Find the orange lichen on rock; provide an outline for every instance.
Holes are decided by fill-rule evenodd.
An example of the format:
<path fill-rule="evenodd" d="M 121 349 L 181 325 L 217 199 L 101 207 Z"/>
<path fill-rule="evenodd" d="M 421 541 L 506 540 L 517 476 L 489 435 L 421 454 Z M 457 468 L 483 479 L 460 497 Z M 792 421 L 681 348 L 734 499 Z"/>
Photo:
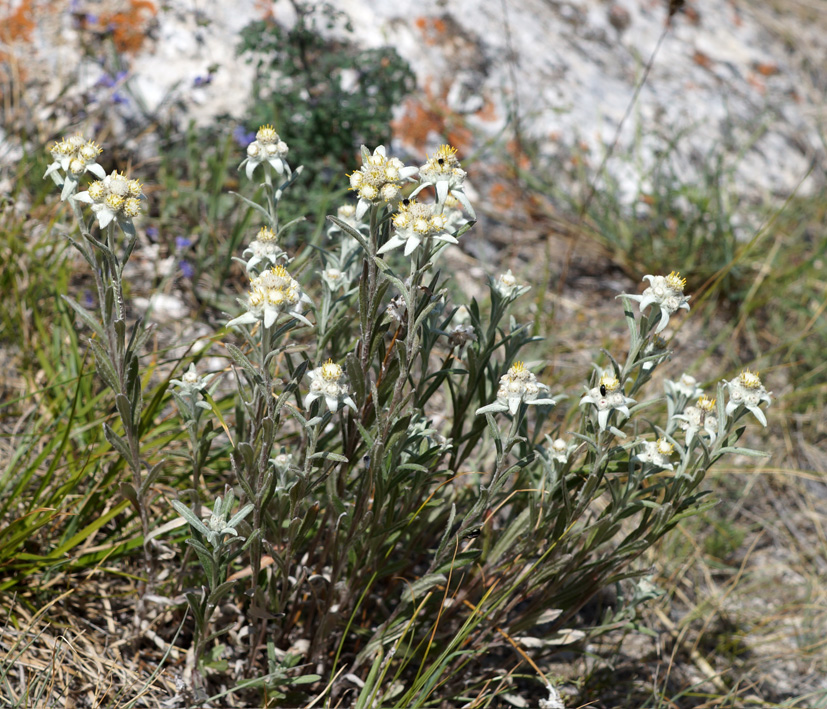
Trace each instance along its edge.
<path fill-rule="evenodd" d="M 31 43 L 31 36 L 36 24 L 35 17 L 37 9 L 34 0 L 23 0 L 13 8 L 12 0 L 3 0 L 0 12 L 0 42 L 5 48 L 18 42 L 26 44 Z M 0 50 L 0 62 L 10 61 L 11 56 L 8 52 Z"/>
<path fill-rule="evenodd" d="M 424 88 L 425 98 L 408 98 L 404 104 L 404 112 L 401 117 L 391 123 L 394 136 L 411 149 L 423 151 L 432 132 L 449 144 L 465 153 L 472 142 L 472 134 L 466 125 L 464 118 L 449 109 L 446 99 L 449 86 L 442 85 L 437 95 L 429 85 Z"/>
<path fill-rule="evenodd" d="M 430 46 L 434 46 L 440 43 L 445 37 L 448 31 L 448 25 L 444 19 L 437 17 L 426 17 L 422 16 L 415 19 L 414 24 L 420 31 L 426 45 Z"/>
<path fill-rule="evenodd" d="M 146 36 L 147 22 L 158 12 L 154 4 L 149 0 L 129 0 L 126 10 L 109 13 L 100 13 L 100 24 L 105 27 L 111 27 L 113 42 L 119 51 L 127 53 L 135 53 L 140 49 Z"/>

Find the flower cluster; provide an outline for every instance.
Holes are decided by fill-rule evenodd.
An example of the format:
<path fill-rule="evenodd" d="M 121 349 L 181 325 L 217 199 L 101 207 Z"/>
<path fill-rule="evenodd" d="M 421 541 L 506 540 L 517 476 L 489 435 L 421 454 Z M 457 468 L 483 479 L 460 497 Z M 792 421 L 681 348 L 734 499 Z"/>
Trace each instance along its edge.
<path fill-rule="evenodd" d="M 420 184 L 411 196 L 415 196 L 420 191 L 429 185 L 435 189 L 439 205 L 445 205 L 447 197 L 449 193 L 461 203 L 471 217 L 475 218 L 474 210 L 464 191 L 464 183 L 467 173 L 460 167 L 460 163 L 456 156 L 456 149 L 448 145 L 442 145 L 433 156 L 429 157 L 426 163 L 419 168 Z"/>
<path fill-rule="evenodd" d="M 601 375 L 597 386 L 587 390 L 587 394 L 581 398 L 580 405 L 592 404 L 597 408 L 598 423 L 601 431 L 607 428 L 609 417 L 612 411 L 616 410 L 628 418 L 630 416 L 629 403 L 635 403 L 634 399 L 625 396 L 621 388 L 620 382 L 614 374 L 606 372 Z"/>
<path fill-rule="evenodd" d="M 770 393 L 764 387 L 757 372 L 753 372 L 744 369 L 736 378 L 724 383 L 729 392 L 729 400 L 726 406 L 726 415 L 731 416 L 742 405 L 753 414 L 763 426 L 767 425 L 766 416 L 758 405 L 763 401 L 769 405 L 771 401 Z"/>
<path fill-rule="evenodd" d="M 690 296 L 685 296 L 683 292 L 686 282 L 677 272 L 672 272 L 667 276 L 657 276 L 647 275 L 643 278 L 649 281 L 650 286 L 644 290 L 642 295 L 627 295 L 628 298 L 639 302 L 639 307 L 641 312 L 654 304 L 658 305 L 660 309 L 660 321 L 654 332 L 659 333 L 665 329 L 669 321 L 670 316 L 680 309 L 690 310 L 688 302 Z"/>
<path fill-rule="evenodd" d="M 273 266 L 277 264 L 280 259 L 287 259 L 287 255 L 279 246 L 277 242 L 277 235 L 273 230 L 267 227 L 262 227 L 256 237 L 244 251 L 242 255 L 249 258 L 245 265 L 248 272 L 252 271 L 261 263 L 265 263 Z"/>
<path fill-rule="evenodd" d="M 254 323 L 262 319 L 265 327 L 270 328 L 281 314 L 287 314 L 308 325 L 312 325 L 302 313 L 302 304 L 311 302 L 297 282 L 282 265 L 277 265 L 252 280 L 246 304 L 247 312 L 229 322 L 228 326 Z"/>
<path fill-rule="evenodd" d="M 256 134 L 256 139 L 247 146 L 247 157 L 238 168 L 246 166 L 246 176 L 250 180 L 256 168 L 263 163 L 270 166 L 279 174 L 288 176 L 292 173 L 285 159 L 289 150 L 287 144 L 281 140 L 279 135 L 271 125 L 266 125 L 259 128 Z"/>
<path fill-rule="evenodd" d="M 546 439 L 549 444 L 548 451 L 551 460 L 561 465 L 567 463 L 572 452 L 577 449 L 578 445 L 576 442 L 569 442 L 562 438 L 551 439 L 547 434 Z"/>
<path fill-rule="evenodd" d="M 356 412 L 357 408 L 348 391 L 342 367 L 329 359 L 326 363 L 319 367 L 309 371 L 307 375 L 311 378 L 310 390 L 305 399 L 305 409 L 309 408 L 313 401 L 323 397 L 330 412 L 338 411 L 343 406 L 348 406 Z"/>
<path fill-rule="evenodd" d="M 553 405 L 557 402 L 552 398 L 541 396 L 544 392 L 548 392 L 548 386 L 537 382 L 536 376 L 525 367 L 524 363 L 518 361 L 501 377 L 496 401 L 477 410 L 476 414 L 508 412 L 512 415 L 516 414 L 522 403 L 533 405 Z"/>
<path fill-rule="evenodd" d="M 81 135 L 76 135 L 56 143 L 50 151 L 54 161 L 48 167 L 43 178 L 50 176 L 60 185 L 60 179 L 57 173 L 62 170 L 65 175 L 61 197 L 64 201 L 77 187 L 79 176 L 88 171 L 100 179 L 105 179 L 106 173 L 102 166 L 97 163 L 97 157 L 103 151 L 95 142 L 85 140 Z"/>
<path fill-rule="evenodd" d="M 657 468 L 662 469 L 674 470 L 674 465 L 668 460 L 674 451 L 674 447 L 666 438 L 660 438 L 656 441 L 642 441 L 639 443 L 643 446 L 643 450 L 633 457 L 633 460 L 643 463 L 647 463 Z"/>
<path fill-rule="evenodd" d="M 387 158 L 384 146 L 379 145 L 372 154 L 362 145 L 362 154 L 363 164 L 360 170 L 349 175 L 350 189 L 355 190 L 359 197 L 355 214 L 355 219 L 360 220 L 372 204 L 389 204 L 398 201 L 400 196 L 401 186 L 406 179 L 416 173 L 417 168 L 404 166 L 398 158 Z"/>
<path fill-rule="evenodd" d="M 530 286 L 519 283 L 516 278 L 509 269 L 506 273 L 500 274 L 492 283 L 494 290 L 503 298 L 507 300 L 513 300 L 530 290 Z"/>
<path fill-rule="evenodd" d="M 716 405 L 716 400 L 700 395 L 696 405 L 687 407 L 682 414 L 675 414 L 674 418 L 679 420 L 679 427 L 686 433 L 686 445 L 690 445 L 695 436 L 703 436 L 708 437 L 710 441 L 714 442 L 718 434 L 718 420 L 714 413 Z"/>
<path fill-rule="evenodd" d="M 409 256 L 421 244 L 424 239 L 432 238 L 439 241 L 456 244 L 457 240 L 445 230 L 446 219 L 442 214 L 434 213 L 433 205 L 420 203 L 413 199 L 404 199 L 399 203 L 398 210 L 392 220 L 395 231 L 392 237 L 377 251 L 381 254 L 404 245 L 404 255 Z"/>
<path fill-rule="evenodd" d="M 90 204 L 101 228 L 106 228 L 114 219 L 125 232 L 133 232 L 132 219 L 140 213 L 141 199 L 144 199 L 141 183 L 135 179 L 129 179 L 121 173 L 114 171 L 109 175 L 105 175 L 102 180 L 92 182 L 86 191 L 78 193 L 73 197 L 77 201 Z"/>

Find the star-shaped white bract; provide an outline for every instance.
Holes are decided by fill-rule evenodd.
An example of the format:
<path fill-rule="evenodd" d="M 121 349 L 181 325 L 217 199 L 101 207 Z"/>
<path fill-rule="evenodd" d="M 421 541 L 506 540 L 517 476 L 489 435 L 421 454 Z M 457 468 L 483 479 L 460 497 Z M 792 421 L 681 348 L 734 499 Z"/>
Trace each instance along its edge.
<path fill-rule="evenodd" d="M 535 375 L 525 367 L 523 362 L 517 361 L 500 380 L 496 401 L 477 410 L 476 415 L 488 413 L 509 413 L 514 416 L 522 403 L 530 405 L 555 405 L 556 401 L 552 398 L 543 395 L 550 389 L 544 384 L 538 383 Z"/>
<path fill-rule="evenodd" d="M 355 403 L 349 394 L 344 373 L 341 367 L 330 359 L 326 363 L 319 367 L 307 372 L 311 380 L 310 390 L 305 399 L 304 403 L 307 410 L 315 399 L 324 398 L 326 405 L 331 412 L 336 412 L 345 405 L 356 411 L 357 409 Z"/>
<path fill-rule="evenodd" d="M 463 188 L 464 183 L 467 173 L 460 167 L 460 163 L 456 156 L 456 149 L 448 145 L 442 145 L 433 156 L 429 157 L 426 163 L 419 168 L 420 184 L 412 194 L 414 196 L 427 186 L 433 186 L 436 192 L 438 205 L 443 206 L 449 193 L 461 203 L 472 219 L 475 219 L 475 213 Z"/>
<path fill-rule="evenodd" d="M 660 321 L 654 332 L 659 333 L 665 329 L 668 324 L 670 316 L 680 309 L 690 310 L 688 301 L 691 296 L 685 296 L 683 292 L 686 282 L 677 272 L 672 272 L 667 276 L 657 276 L 647 275 L 643 278 L 649 281 L 650 286 L 644 290 L 643 295 L 625 295 L 631 300 L 638 301 L 641 313 L 653 304 L 659 305 L 661 315 Z"/>
<path fill-rule="evenodd" d="M 291 176 L 291 170 L 285 159 L 289 150 L 287 144 L 281 140 L 279 135 L 271 125 L 266 125 L 259 128 L 256 134 L 256 139 L 247 146 L 247 156 L 238 168 L 246 167 L 246 175 L 248 179 L 252 179 L 252 175 L 257 167 L 262 164 L 268 165 L 279 174 L 287 177 Z"/>
<path fill-rule="evenodd" d="M 372 204 L 393 204 L 400 200 L 402 183 L 418 171 L 416 167 L 407 167 L 397 158 L 387 158 L 384 146 L 380 145 L 371 154 L 365 146 L 361 147 L 363 164 L 361 168 L 349 175 L 350 189 L 356 191 L 359 197 L 354 218 L 360 221 Z"/>
<path fill-rule="evenodd" d="M 734 379 L 724 383 L 729 392 L 729 400 L 726 406 L 726 415 L 731 416 L 742 405 L 755 416 L 763 426 L 767 425 L 766 416 L 759 406 L 761 402 L 771 403 L 771 397 L 761 382 L 758 373 L 745 370 Z"/>
<path fill-rule="evenodd" d="M 228 322 L 228 326 L 247 324 L 253 324 L 262 319 L 264 326 L 268 328 L 274 324 L 280 315 L 285 314 L 297 319 L 307 325 L 312 326 L 311 322 L 302 314 L 303 304 L 311 302 L 298 283 L 281 264 L 273 267 L 251 281 L 250 290 L 246 304 L 247 312 Z"/>
<path fill-rule="evenodd" d="M 457 244 L 458 240 L 445 230 L 446 218 L 441 214 L 435 212 L 433 205 L 420 203 L 413 199 L 404 199 L 399 204 L 397 213 L 393 216 L 392 221 L 395 230 L 392 236 L 377 252 L 381 254 L 404 245 L 404 255 L 408 256 L 414 252 L 424 240 L 429 238 L 446 243 Z"/>
<path fill-rule="evenodd" d="M 703 389 L 699 387 L 696 378 L 688 374 L 683 373 L 678 381 L 664 380 L 664 388 L 669 398 L 676 400 L 680 398 L 687 400 L 693 399 L 698 397 L 703 393 Z"/>
<path fill-rule="evenodd" d="M 581 398 L 580 405 L 591 404 L 597 408 L 598 423 L 601 431 L 607 429 L 610 413 L 616 410 L 627 418 L 631 415 L 628 404 L 635 403 L 634 399 L 625 396 L 621 389 L 620 382 L 614 374 L 606 372 L 601 375 L 597 386 L 587 390 L 587 394 Z"/>
<path fill-rule="evenodd" d="M 682 414 L 674 414 L 673 418 L 679 420 L 679 427 L 686 433 L 686 446 L 690 445 L 695 436 L 705 436 L 713 443 L 717 437 L 718 431 L 718 421 L 715 412 L 716 398 L 709 399 L 704 395 L 700 396 L 696 405 L 687 407 Z"/>
<path fill-rule="evenodd" d="M 109 175 L 105 175 L 103 179 L 91 183 L 86 191 L 74 195 L 73 200 L 90 204 L 101 229 L 109 225 L 114 219 L 125 233 L 134 234 L 133 218 L 139 214 L 143 196 L 141 183 L 135 179 L 129 179 L 121 173 L 114 171 Z"/>
<path fill-rule="evenodd" d="M 44 179 L 50 175 L 57 184 L 61 184 L 61 178 L 57 173 L 62 170 L 65 174 L 62 183 L 61 200 L 64 200 L 76 190 L 80 176 L 86 172 L 90 172 L 97 177 L 102 180 L 106 177 L 106 172 L 96 161 L 102 150 L 95 142 L 85 140 L 80 134 L 60 141 L 53 146 L 50 151 L 54 161 L 48 167 L 44 175 Z"/>
<path fill-rule="evenodd" d="M 275 266 L 279 260 L 287 259 L 287 255 L 280 247 L 277 242 L 277 235 L 273 230 L 267 227 L 262 227 L 256 237 L 244 251 L 242 255 L 249 258 L 245 265 L 248 273 L 257 268 L 259 264 L 263 263 L 271 266 Z"/>
<path fill-rule="evenodd" d="M 656 441 L 639 441 L 643 448 L 637 455 L 633 456 L 632 460 L 648 464 L 660 469 L 674 470 L 674 465 L 668 460 L 674 451 L 674 447 L 666 438 L 660 438 Z"/>

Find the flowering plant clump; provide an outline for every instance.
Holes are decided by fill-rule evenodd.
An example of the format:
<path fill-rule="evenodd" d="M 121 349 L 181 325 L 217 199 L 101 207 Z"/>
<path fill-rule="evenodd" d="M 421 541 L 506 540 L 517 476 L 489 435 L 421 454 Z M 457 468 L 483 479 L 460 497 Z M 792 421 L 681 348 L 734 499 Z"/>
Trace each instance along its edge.
<path fill-rule="evenodd" d="M 689 310 L 689 296 L 685 296 L 683 292 L 686 282 L 677 272 L 672 272 L 667 276 L 657 276 L 647 275 L 643 278 L 649 281 L 650 286 L 644 290 L 643 295 L 626 295 L 628 299 L 638 301 L 640 310 L 642 312 L 653 305 L 658 305 L 660 313 L 660 320 L 655 332 L 659 333 L 667 327 L 670 317 L 680 309 Z"/>
<path fill-rule="evenodd" d="M 353 706 L 421 707 L 443 700 L 452 706 L 466 702 L 469 677 L 482 687 L 491 677 L 483 652 L 507 633 L 540 652 L 525 633 L 542 622 L 551 647 L 582 621 L 581 607 L 602 589 L 642 575 L 641 554 L 682 520 L 711 506 L 700 486 L 711 466 L 728 454 L 758 454 L 736 445 L 745 428 L 735 424 L 751 412 L 763 425 L 771 396 L 751 370 L 717 386 L 717 398 L 703 397 L 703 387 L 688 373 L 648 394 L 657 369 L 678 356 L 660 335 L 677 309 L 689 309 L 681 276 L 647 276 L 650 285 L 641 296 L 620 295 L 629 338 L 621 354 L 606 352 L 578 381 L 582 394 L 569 405 L 560 380 L 538 381 L 554 343 L 540 345 L 533 326 L 513 306 L 528 289 L 510 270 L 490 279 L 483 297 L 458 296 L 434 262 L 475 223 L 455 149 L 443 145 L 416 173 L 381 147 L 362 150 L 362 166 L 348 177 L 357 198 L 328 217 L 328 230 L 316 223 L 295 253 L 282 236 L 287 228 L 305 229 L 300 219 L 280 225 L 281 201 L 303 174 L 285 163 L 288 148 L 270 125 L 260 128 L 240 167 L 249 179 L 262 164 L 261 203 L 240 197 L 264 226 L 239 251 L 249 284 L 246 296 L 227 308 L 227 326 L 208 341 L 225 361 L 205 377 L 196 371 L 201 348 L 178 379 L 169 377 L 153 397 L 143 397 L 142 349 L 149 333 L 140 323 L 128 326 L 122 278 L 124 263 L 138 243 L 131 222 L 143 193 L 139 183 L 113 171 L 67 201 L 81 223 L 82 238 L 74 243 L 89 264 L 98 289 L 99 315 L 66 299 L 88 329 L 99 375 L 114 394 L 113 417 L 104 424 L 105 437 L 132 474 L 118 488 L 142 524 L 146 585 L 157 600 L 160 534 L 183 533 L 194 555 L 181 555 L 189 626 L 187 659 L 184 681 L 194 706 L 238 679 L 234 665 L 259 676 L 236 686 L 239 705 L 261 706 L 263 696 L 285 698 L 282 685 L 305 684 L 330 705 L 358 685 Z M 580 630 L 584 636 L 629 623 L 629 605 Z M 164 444 L 173 450 L 155 455 L 144 432 L 163 416 Z M 549 707 L 563 705 L 555 686 L 542 677 Z M 152 529 L 159 503 L 177 518 Z M 654 597 L 658 591 L 642 584 L 633 604 Z M 118 224 L 129 236 L 124 250 L 115 238 Z M 94 219 L 83 219 L 83 203 L 92 204 Z M 548 357 L 526 366 L 527 355 Z M 314 667 L 319 674 L 297 674 L 304 667 Z"/>

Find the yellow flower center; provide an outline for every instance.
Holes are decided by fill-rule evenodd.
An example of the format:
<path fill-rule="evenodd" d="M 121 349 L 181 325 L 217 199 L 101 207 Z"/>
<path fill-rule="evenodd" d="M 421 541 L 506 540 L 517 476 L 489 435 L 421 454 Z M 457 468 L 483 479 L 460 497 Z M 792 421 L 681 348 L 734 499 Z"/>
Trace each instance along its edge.
<path fill-rule="evenodd" d="M 686 284 L 686 279 L 680 277 L 680 273 L 673 271 L 666 278 L 667 285 L 672 289 L 679 292 L 683 292 L 683 290 Z"/>
<path fill-rule="evenodd" d="M 742 371 L 739 377 L 740 384 L 747 389 L 757 389 L 761 387 L 761 382 L 758 371 L 752 373 L 749 369 Z"/>
<path fill-rule="evenodd" d="M 716 398 L 707 398 L 704 394 L 698 399 L 697 406 L 702 411 L 709 413 L 715 410 Z"/>

